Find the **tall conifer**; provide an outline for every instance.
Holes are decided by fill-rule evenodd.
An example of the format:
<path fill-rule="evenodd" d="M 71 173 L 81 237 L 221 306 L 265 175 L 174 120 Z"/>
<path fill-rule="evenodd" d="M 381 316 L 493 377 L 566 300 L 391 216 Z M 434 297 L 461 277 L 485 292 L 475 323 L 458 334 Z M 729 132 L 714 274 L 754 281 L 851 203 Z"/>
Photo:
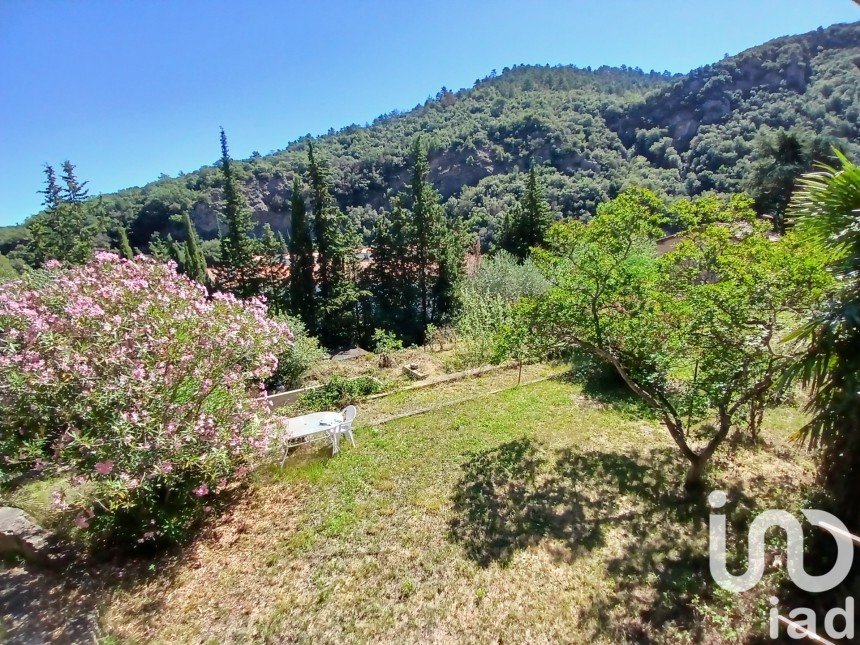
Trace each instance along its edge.
<path fill-rule="evenodd" d="M 313 244 L 304 200 L 302 194 L 302 182 L 297 174 L 293 182 L 291 205 L 291 233 L 288 246 L 290 257 L 290 288 L 292 313 L 300 317 L 310 331 L 314 332 L 316 328 L 315 309 L 314 303 L 315 291 Z"/>
<path fill-rule="evenodd" d="M 224 275 L 224 282 L 237 296 L 246 297 L 258 294 L 260 290 L 260 281 L 257 243 L 251 236 L 253 225 L 250 213 L 247 209 L 244 198 L 239 190 L 238 183 L 229 153 L 226 135 L 223 128 L 220 132 L 221 150 L 221 168 L 224 184 L 224 219 L 228 230 L 221 240 L 222 260 Z"/>

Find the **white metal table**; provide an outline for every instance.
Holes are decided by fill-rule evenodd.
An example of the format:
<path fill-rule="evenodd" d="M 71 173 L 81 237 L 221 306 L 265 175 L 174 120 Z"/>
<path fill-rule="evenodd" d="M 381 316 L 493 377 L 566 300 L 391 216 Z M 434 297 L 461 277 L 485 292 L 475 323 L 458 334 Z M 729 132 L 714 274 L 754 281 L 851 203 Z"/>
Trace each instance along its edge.
<path fill-rule="evenodd" d="M 283 463 L 291 447 L 330 437 L 332 444 L 332 455 L 337 454 L 339 450 L 339 438 L 338 427 L 343 421 L 343 417 L 340 413 L 328 411 L 308 414 L 288 419 L 284 437 L 285 447 Z"/>

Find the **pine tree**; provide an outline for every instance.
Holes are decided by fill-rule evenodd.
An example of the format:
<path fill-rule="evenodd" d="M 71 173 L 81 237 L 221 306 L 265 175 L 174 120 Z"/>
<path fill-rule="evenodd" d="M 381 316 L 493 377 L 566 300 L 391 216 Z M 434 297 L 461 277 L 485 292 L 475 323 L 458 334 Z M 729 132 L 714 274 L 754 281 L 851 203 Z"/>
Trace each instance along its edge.
<path fill-rule="evenodd" d="M 526 192 L 523 199 L 522 208 L 524 227 L 521 233 L 522 240 L 526 250 L 532 247 L 541 246 L 544 242 L 546 233 L 552 222 L 553 217 L 550 207 L 543 195 L 543 189 L 534 164 L 531 164 L 526 185 Z"/>
<path fill-rule="evenodd" d="M 38 193 L 45 195 L 42 204 L 47 211 L 54 211 L 58 208 L 62 201 L 62 190 L 58 184 L 56 174 L 54 168 L 47 162 L 44 166 L 44 173 L 46 176 L 46 188 Z"/>
<path fill-rule="evenodd" d="M 329 285 L 328 294 L 320 299 L 317 308 L 319 312 L 318 323 L 319 336 L 328 347 L 335 347 L 354 344 L 359 336 L 361 318 L 360 305 L 364 297 L 368 295 L 359 288 L 359 271 L 356 252 L 361 243 L 357 223 L 352 222 L 349 217 L 337 208 L 333 208 L 330 212 L 328 257 L 326 259 L 329 269 Z"/>
<path fill-rule="evenodd" d="M 63 164 L 63 170 L 62 179 L 66 186 L 63 192 L 63 200 L 72 204 L 79 204 L 85 201 L 88 196 L 88 190 L 85 188 L 88 183 L 87 181 L 81 182 L 77 179 L 75 167 L 68 159 Z"/>
<path fill-rule="evenodd" d="M 222 127 L 220 132 L 221 146 L 221 167 L 224 183 L 224 218 L 228 232 L 221 238 L 222 263 L 225 276 L 224 282 L 237 296 L 246 297 L 257 295 L 260 291 L 259 264 L 257 258 L 258 248 L 255 240 L 251 236 L 253 225 L 250 213 L 246 208 L 245 201 L 240 192 L 230 156 L 225 132 Z"/>
<path fill-rule="evenodd" d="M 134 254 L 130 245 L 126 229 L 123 225 L 119 225 L 117 228 L 118 245 L 120 254 L 124 259 L 133 260 Z"/>
<path fill-rule="evenodd" d="M 183 215 L 183 221 L 185 232 L 185 273 L 192 279 L 202 284 L 207 284 L 207 267 L 205 257 L 200 246 L 199 239 L 189 214 L 186 211 Z"/>
<path fill-rule="evenodd" d="M 315 309 L 315 291 L 313 245 L 305 204 L 302 194 L 302 185 L 299 176 L 294 176 L 291 205 L 291 232 L 289 244 L 290 266 L 290 291 L 291 309 L 294 314 L 300 317 L 310 331 L 314 332 L 316 328 Z"/>
<path fill-rule="evenodd" d="M 85 182 L 79 183 L 74 172 L 74 166 L 68 161 L 63 164 L 64 171 L 62 179 L 66 185 L 64 189 L 58 185 L 53 167 L 48 164 L 45 165 L 46 188 L 39 192 L 45 196 L 44 203 L 46 210 L 30 220 L 27 224 L 33 239 L 32 247 L 36 261 L 41 264 L 51 259 L 78 264 L 86 262 L 91 258 L 96 239 L 101 233 L 97 225 L 89 224 L 83 201 L 86 197 Z"/>
<path fill-rule="evenodd" d="M 358 271 L 356 252 L 361 243 L 356 224 L 339 209 L 330 192 L 327 167 L 315 156 L 313 145 L 309 144 L 308 156 L 308 172 L 311 190 L 311 202 L 313 210 L 315 240 L 318 252 L 317 259 L 317 331 L 323 343 L 330 347 L 352 343 L 357 339 L 361 314 L 358 308 L 364 295 L 358 285 Z"/>

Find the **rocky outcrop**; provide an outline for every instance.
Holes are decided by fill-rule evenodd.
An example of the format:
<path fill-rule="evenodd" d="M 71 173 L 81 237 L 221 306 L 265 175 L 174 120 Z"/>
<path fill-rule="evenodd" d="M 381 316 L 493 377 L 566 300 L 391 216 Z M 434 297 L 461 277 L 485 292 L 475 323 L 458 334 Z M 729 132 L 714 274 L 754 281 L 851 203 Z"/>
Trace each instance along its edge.
<path fill-rule="evenodd" d="M 22 510 L 14 507 L 0 507 L 0 557 L 15 556 L 22 556 L 29 561 L 36 564 L 46 565 L 51 562 L 51 549 L 54 542 L 53 534 L 36 523 L 34 519 Z"/>

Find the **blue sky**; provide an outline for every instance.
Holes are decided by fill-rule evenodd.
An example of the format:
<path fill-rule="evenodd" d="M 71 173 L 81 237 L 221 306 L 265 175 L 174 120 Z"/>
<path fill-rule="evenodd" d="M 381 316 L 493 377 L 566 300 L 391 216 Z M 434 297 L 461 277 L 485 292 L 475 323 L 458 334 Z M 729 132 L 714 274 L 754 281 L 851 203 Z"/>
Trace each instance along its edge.
<path fill-rule="evenodd" d="M 558 0 L 475 0 L 411 2 L 220 0 L 142 1 L 1 0 L 0 5 L 0 225 L 18 222 L 39 209 L 42 165 L 72 159 L 93 194 L 146 183 L 162 173 L 174 175 L 214 161 L 218 155 L 218 126 L 226 127 L 234 157 L 281 148 L 298 136 L 368 121 L 395 108 L 407 110 L 445 86 L 456 90 L 495 70 L 518 63 L 572 63 L 580 66 L 619 65 L 684 72 L 775 37 L 860 19 L 860 8 L 850 0 Z"/>

